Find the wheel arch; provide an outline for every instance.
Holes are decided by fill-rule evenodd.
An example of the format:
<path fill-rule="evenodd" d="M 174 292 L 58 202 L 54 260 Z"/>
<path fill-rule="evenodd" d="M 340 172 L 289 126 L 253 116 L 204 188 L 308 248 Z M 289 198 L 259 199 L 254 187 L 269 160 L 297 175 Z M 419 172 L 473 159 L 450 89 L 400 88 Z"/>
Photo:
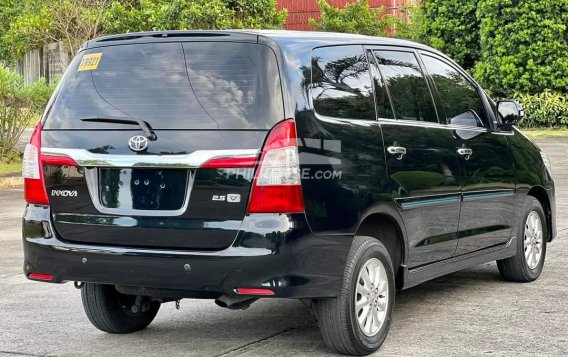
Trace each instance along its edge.
<path fill-rule="evenodd" d="M 393 266 L 395 274 L 396 285 L 397 289 L 401 289 L 403 285 L 404 275 L 408 253 L 408 247 L 402 222 L 398 220 L 390 214 L 385 212 L 376 212 L 368 215 L 361 221 L 357 229 L 356 236 L 367 236 L 375 238 L 383 243 L 389 252 L 393 261 Z"/>
<path fill-rule="evenodd" d="M 534 186 L 528 191 L 527 195 L 536 199 L 539 201 L 545 212 L 546 217 L 547 231 L 547 241 L 551 241 L 553 233 L 552 230 L 552 216 L 551 205 L 550 200 L 546 191 L 542 186 Z"/>

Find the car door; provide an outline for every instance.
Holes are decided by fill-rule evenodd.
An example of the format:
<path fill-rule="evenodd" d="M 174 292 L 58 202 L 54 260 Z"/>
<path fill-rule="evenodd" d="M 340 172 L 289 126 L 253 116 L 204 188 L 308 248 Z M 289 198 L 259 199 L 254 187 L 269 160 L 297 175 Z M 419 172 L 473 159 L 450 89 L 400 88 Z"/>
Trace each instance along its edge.
<path fill-rule="evenodd" d="M 461 182 L 463 199 L 461 206 L 458 233 L 459 238 L 456 255 L 460 255 L 507 242 L 511 238 L 514 209 L 514 169 L 506 134 L 491 131 L 492 115 L 486 97 L 476 84 L 456 66 L 443 58 L 427 52 L 421 54 L 424 65 L 437 90 L 438 107 L 457 140 L 463 168 Z"/>
<path fill-rule="evenodd" d="M 415 267 L 452 257 L 457 247 L 457 234 L 460 204 L 460 179 L 461 158 L 457 152 L 457 143 L 451 131 L 444 125 L 439 123 L 435 105 L 427 82 L 415 51 L 407 48 L 378 48 L 370 48 L 369 53 L 373 60 L 372 73 L 374 81 L 378 118 L 381 126 L 386 158 L 390 189 L 393 201 L 403 220 L 407 235 L 409 247 L 409 268 Z"/>

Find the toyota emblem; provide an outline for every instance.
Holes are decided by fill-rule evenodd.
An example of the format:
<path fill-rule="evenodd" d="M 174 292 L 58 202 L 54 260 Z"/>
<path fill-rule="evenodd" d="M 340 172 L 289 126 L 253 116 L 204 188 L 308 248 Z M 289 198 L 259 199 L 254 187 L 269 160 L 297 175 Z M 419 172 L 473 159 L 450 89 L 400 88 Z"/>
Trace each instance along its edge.
<path fill-rule="evenodd" d="M 139 152 L 144 150 L 148 148 L 149 142 L 149 141 L 146 137 L 139 135 L 135 136 L 134 136 L 129 139 L 128 144 L 131 150 Z"/>

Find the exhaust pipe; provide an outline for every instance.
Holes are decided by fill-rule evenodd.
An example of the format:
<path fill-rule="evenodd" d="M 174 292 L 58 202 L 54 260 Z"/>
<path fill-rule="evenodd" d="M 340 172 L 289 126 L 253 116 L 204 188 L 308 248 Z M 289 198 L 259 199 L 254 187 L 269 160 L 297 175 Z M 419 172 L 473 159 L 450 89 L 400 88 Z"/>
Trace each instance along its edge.
<path fill-rule="evenodd" d="M 248 308 L 251 304 L 257 300 L 256 298 L 244 297 L 231 297 L 224 295 L 215 300 L 216 304 L 221 307 L 230 309 L 235 310 L 244 310 Z"/>

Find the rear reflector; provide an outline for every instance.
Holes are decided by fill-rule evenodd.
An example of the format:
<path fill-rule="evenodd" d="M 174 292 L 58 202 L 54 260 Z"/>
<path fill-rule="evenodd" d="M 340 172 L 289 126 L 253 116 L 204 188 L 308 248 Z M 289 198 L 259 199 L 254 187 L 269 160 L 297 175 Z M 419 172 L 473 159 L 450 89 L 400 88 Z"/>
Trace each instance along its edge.
<path fill-rule="evenodd" d="M 236 291 L 235 292 L 240 295 L 255 295 L 272 296 L 276 294 L 271 290 L 269 289 L 251 288 L 238 288 L 234 290 Z"/>
<path fill-rule="evenodd" d="M 28 276 L 28 278 L 33 280 L 48 281 L 52 281 L 53 279 L 53 275 L 49 274 L 39 273 L 30 273 Z"/>
<path fill-rule="evenodd" d="M 278 124 L 271 130 L 264 145 L 262 154 L 253 183 L 252 189 L 247 209 L 247 213 L 299 213 L 304 211 L 304 205 L 300 178 L 299 157 L 296 141 L 296 130 L 294 120 L 290 119 Z"/>
<path fill-rule="evenodd" d="M 210 160 L 201 166 L 203 168 L 254 168 L 257 161 L 257 157 L 238 157 L 234 158 L 219 158 Z"/>

